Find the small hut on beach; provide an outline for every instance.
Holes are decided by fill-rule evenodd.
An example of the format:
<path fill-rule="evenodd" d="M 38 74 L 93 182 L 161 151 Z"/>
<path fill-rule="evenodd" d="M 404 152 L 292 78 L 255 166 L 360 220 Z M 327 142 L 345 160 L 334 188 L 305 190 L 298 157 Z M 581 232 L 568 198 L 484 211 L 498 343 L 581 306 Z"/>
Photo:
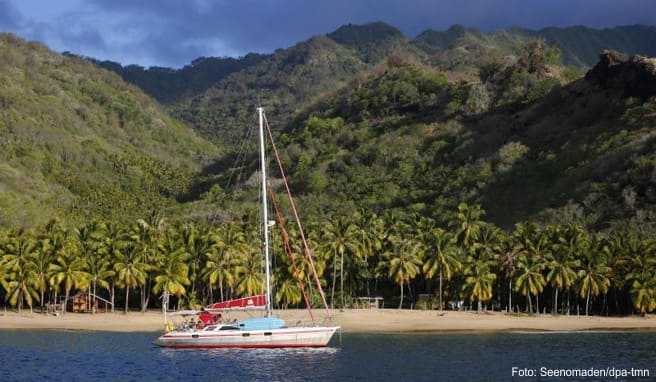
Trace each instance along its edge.
<path fill-rule="evenodd" d="M 384 297 L 358 297 L 356 301 L 356 308 L 363 309 L 380 309 L 384 307 Z"/>
<path fill-rule="evenodd" d="M 86 292 L 81 292 L 69 298 L 67 302 L 66 310 L 70 312 L 81 313 L 87 313 L 96 312 L 103 309 L 105 313 L 111 310 L 112 303 L 109 301 L 93 294 Z"/>

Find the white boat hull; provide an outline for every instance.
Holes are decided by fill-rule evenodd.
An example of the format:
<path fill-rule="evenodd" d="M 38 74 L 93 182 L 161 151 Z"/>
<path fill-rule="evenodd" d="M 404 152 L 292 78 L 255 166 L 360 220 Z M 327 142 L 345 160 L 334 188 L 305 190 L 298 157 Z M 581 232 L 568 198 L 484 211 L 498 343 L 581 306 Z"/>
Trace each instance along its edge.
<path fill-rule="evenodd" d="M 254 330 L 250 331 L 244 330 L 206 331 L 201 330 L 195 331 L 175 331 L 164 334 L 156 340 L 155 344 L 162 347 L 179 348 L 278 348 L 301 347 L 325 347 L 339 327 L 293 327 L 267 330 Z"/>

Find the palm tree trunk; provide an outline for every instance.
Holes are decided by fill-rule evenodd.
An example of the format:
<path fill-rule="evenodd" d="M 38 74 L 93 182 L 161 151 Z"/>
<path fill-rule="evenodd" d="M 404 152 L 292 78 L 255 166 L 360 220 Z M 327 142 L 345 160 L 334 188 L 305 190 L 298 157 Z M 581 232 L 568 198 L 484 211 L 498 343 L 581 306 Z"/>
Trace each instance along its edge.
<path fill-rule="evenodd" d="M 555 290 L 554 307 L 553 313 L 557 315 L 558 315 L 558 298 L 559 290 L 557 287 Z"/>
<path fill-rule="evenodd" d="M 93 314 L 95 314 L 95 306 L 96 286 L 96 281 L 94 278 L 92 288 L 90 288 L 89 302 L 92 315 Z M 92 297 L 93 295 L 93 299 Z"/>
<path fill-rule="evenodd" d="M 111 287 L 111 312 L 114 313 L 115 293 L 115 285 L 113 281 L 112 280 Z"/>
<path fill-rule="evenodd" d="M 129 291 L 130 287 L 126 285 L 125 303 L 125 308 L 124 313 L 127 314 L 128 312 L 129 295 Z"/>
<path fill-rule="evenodd" d="M 532 307 L 531 296 L 530 291 L 527 295 L 528 303 L 528 313 L 531 314 L 532 312 Z"/>
<path fill-rule="evenodd" d="M 508 311 L 509 313 L 512 312 L 512 280 L 509 280 L 509 294 L 508 307 Z"/>
<path fill-rule="evenodd" d="M 162 311 L 163 315 L 166 315 L 166 313 L 168 302 L 168 293 L 164 287 L 164 294 L 162 300 Z"/>
<path fill-rule="evenodd" d="M 344 272 L 344 254 L 342 251 L 340 258 L 340 289 L 342 304 L 342 308 L 345 308 L 344 284 L 344 275 L 343 270 Z"/>
<path fill-rule="evenodd" d="M 147 281 L 145 291 L 144 290 L 145 296 L 145 301 L 143 306 L 142 307 L 142 312 L 144 313 L 147 311 L 149 303 L 150 298 L 151 282 L 150 278 L 148 278 Z"/>
<path fill-rule="evenodd" d="M 41 288 L 41 293 L 40 297 L 41 297 L 40 303 L 41 309 L 41 313 L 43 313 L 44 307 L 44 288 Z"/>
<path fill-rule="evenodd" d="M 208 289 L 209 299 L 210 303 L 213 303 L 213 290 L 211 283 L 208 283 Z"/>
<path fill-rule="evenodd" d="M 334 309 L 334 298 L 336 282 L 336 275 L 337 257 L 337 253 L 335 250 L 334 254 L 333 259 L 334 257 L 333 268 L 332 286 L 331 297 L 331 308 Z"/>
<path fill-rule="evenodd" d="M 539 293 L 537 293 L 536 296 L 536 314 L 540 315 L 539 302 Z"/>
<path fill-rule="evenodd" d="M 62 315 L 65 315 L 66 311 L 66 308 L 70 292 L 70 289 L 67 288 L 65 294 L 65 299 L 63 304 L 62 305 Z"/>
<path fill-rule="evenodd" d="M 141 312 L 144 312 L 145 300 L 145 284 L 140 286 L 140 298 Z"/>
<path fill-rule="evenodd" d="M 480 299 L 478 299 L 477 302 L 477 312 L 479 315 L 482 309 L 482 303 Z"/>
<path fill-rule="evenodd" d="M 219 279 L 219 283 L 220 297 L 221 301 L 224 301 L 224 293 L 222 279 Z"/>
<path fill-rule="evenodd" d="M 196 264 L 196 260 L 195 259 L 192 263 L 191 276 L 190 275 L 191 287 L 191 293 L 194 294 L 195 292 L 196 282 L 195 284 L 196 278 L 197 268 Z"/>
<path fill-rule="evenodd" d="M 571 311 L 570 298 L 570 293 L 571 295 L 570 289 L 568 289 L 567 294 L 567 315 L 569 316 Z"/>
<path fill-rule="evenodd" d="M 590 293 L 590 289 L 589 287 L 587 292 L 586 299 L 586 316 L 590 315 L 589 314 L 589 305 Z"/>
<path fill-rule="evenodd" d="M 443 272 L 440 268 L 439 279 L 439 310 L 442 311 L 443 309 Z"/>
<path fill-rule="evenodd" d="M 400 285 L 401 290 L 400 297 L 400 301 L 398 309 L 402 309 L 403 299 L 404 294 L 403 293 L 404 291 L 403 286 L 403 282 L 401 282 Z"/>

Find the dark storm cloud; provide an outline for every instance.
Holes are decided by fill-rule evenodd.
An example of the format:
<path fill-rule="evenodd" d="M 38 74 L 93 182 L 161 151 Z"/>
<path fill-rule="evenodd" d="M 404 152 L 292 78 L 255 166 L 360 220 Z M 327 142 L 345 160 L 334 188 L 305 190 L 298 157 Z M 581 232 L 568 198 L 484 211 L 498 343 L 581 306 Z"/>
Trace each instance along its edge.
<path fill-rule="evenodd" d="M 224 49 L 232 53 L 242 54 L 251 51 L 267 52 L 280 47 L 284 47 L 313 35 L 326 33 L 345 23 L 360 23 L 381 20 L 396 26 L 409 35 L 414 35 L 427 28 L 444 29 L 456 23 L 488 30 L 513 26 L 536 28 L 582 24 L 598 27 L 638 23 L 652 23 L 656 18 L 656 7 L 653 0 L 544 0 L 538 1 L 516 0 L 342 0 L 320 1 L 294 0 L 265 0 L 219 1 L 203 0 L 187 1 L 165 0 L 155 2 L 126 0 L 92 0 L 100 8 L 107 11 L 136 15 L 131 21 L 137 23 L 142 22 L 141 15 L 149 15 L 149 20 L 144 27 L 151 31 L 151 47 L 154 53 L 162 57 L 169 57 L 179 63 L 189 59 L 188 54 L 197 51 L 201 54 L 205 40 L 214 39 L 222 41 Z M 180 49 L 189 41 L 196 41 L 195 49 Z"/>
<path fill-rule="evenodd" d="M 656 19 L 656 0 L 650 0 L 374 0 L 163 0 L 155 1 L 133 0 L 81 0 L 76 10 L 39 24 L 27 22 L 22 29 L 60 50 L 72 50 L 84 54 L 113 59 L 124 63 L 135 62 L 148 65 L 154 64 L 180 66 L 201 55 L 241 55 L 251 51 L 268 52 L 281 47 L 285 47 L 314 35 L 327 33 L 346 23 L 361 23 L 380 20 L 398 27 L 410 37 L 428 28 L 444 29 L 456 23 L 488 30 L 517 26 L 537 29 L 548 26 L 586 25 L 596 27 L 641 23 L 653 24 Z M 0 13 L 0 25 L 11 22 L 19 17 L 14 10 L 12 17 Z M 0 0 L 0 12 L 4 7 L 12 11 L 7 0 Z"/>

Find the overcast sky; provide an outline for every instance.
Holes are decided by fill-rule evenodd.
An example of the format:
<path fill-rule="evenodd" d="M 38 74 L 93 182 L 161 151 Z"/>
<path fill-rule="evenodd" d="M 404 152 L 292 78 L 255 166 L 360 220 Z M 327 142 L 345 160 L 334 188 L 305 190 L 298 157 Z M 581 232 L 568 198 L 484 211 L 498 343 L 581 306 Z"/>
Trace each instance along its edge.
<path fill-rule="evenodd" d="M 67 51 L 128 64 L 154 65 L 179 67 L 200 56 L 238 56 L 250 52 L 269 52 L 319 34 L 327 33 L 346 23 L 361 23 L 380 20 L 394 25 L 411 37 L 428 28 L 443 30 L 456 23 L 487 30 L 519 26 L 537 29 L 548 26 L 585 25 L 595 27 L 656 23 L 656 0 L 329 0 L 32 0 L 0 0 L 0 31 L 14 32 L 25 38 L 42 41 L 56 51 Z"/>

